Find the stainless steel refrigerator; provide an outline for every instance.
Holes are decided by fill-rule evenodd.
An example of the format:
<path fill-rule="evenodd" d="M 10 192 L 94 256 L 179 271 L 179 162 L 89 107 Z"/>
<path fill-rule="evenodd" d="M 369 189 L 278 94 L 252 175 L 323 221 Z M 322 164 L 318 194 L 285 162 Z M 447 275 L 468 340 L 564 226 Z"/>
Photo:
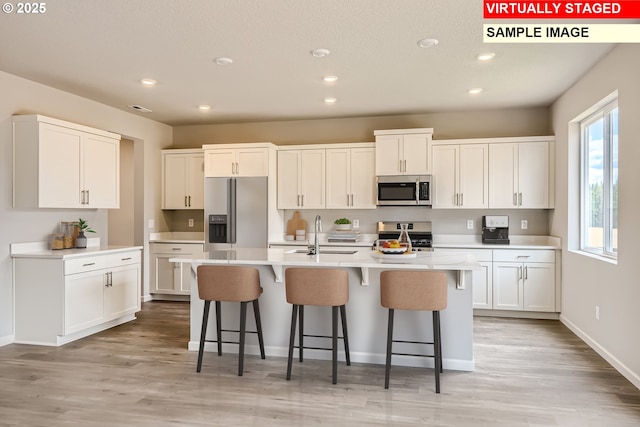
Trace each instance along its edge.
<path fill-rule="evenodd" d="M 205 251 L 246 247 L 267 248 L 267 208 L 268 194 L 267 177 L 240 177 L 238 178 L 205 178 Z"/>

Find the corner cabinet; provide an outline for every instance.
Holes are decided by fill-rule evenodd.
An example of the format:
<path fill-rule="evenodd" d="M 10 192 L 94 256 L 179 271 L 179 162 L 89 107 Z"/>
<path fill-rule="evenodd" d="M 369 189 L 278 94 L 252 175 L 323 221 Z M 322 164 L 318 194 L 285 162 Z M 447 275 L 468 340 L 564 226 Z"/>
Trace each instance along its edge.
<path fill-rule="evenodd" d="M 459 208 L 474 209 L 487 208 L 489 196 L 488 177 L 488 144 L 448 144 L 433 145 L 433 208 Z"/>
<path fill-rule="evenodd" d="M 275 145 L 268 143 L 251 143 L 247 144 L 213 144 L 203 145 L 205 162 L 205 177 L 254 177 L 269 176 L 269 169 L 271 157 L 275 151 Z"/>
<path fill-rule="evenodd" d="M 119 208 L 119 153 L 120 135 L 39 115 L 13 116 L 14 178 L 14 207 L 31 208 L 67 208 L 78 209 Z"/>
<path fill-rule="evenodd" d="M 376 153 L 375 157 L 376 161 L 375 175 L 422 175 L 431 174 L 431 148 L 433 129 L 431 128 L 414 129 L 374 130 Z"/>
<path fill-rule="evenodd" d="M 204 253 L 204 243 L 150 243 L 151 258 L 150 277 L 151 292 L 155 299 L 157 295 L 190 295 L 191 291 L 191 280 L 190 265 L 182 263 L 173 263 L 168 260 L 172 258 L 202 258 Z"/>
<path fill-rule="evenodd" d="M 375 178 L 375 150 L 373 144 L 363 145 L 357 148 L 326 148 L 326 209 L 376 209 Z"/>
<path fill-rule="evenodd" d="M 94 251 L 87 255 L 57 258 L 38 258 L 22 257 L 14 258 L 15 316 L 15 342 L 20 343 L 58 346 L 134 319 L 136 312 L 140 311 L 141 277 L 141 250 L 136 248 L 115 251 Z"/>
<path fill-rule="evenodd" d="M 186 210 L 195 209 L 204 209 L 204 154 L 203 150 L 197 149 L 193 150 L 187 149 L 185 150 L 177 149 L 175 150 L 162 150 L 162 209 L 182 209 Z"/>
<path fill-rule="evenodd" d="M 287 147 L 286 149 L 281 148 L 278 152 L 278 177 L 277 181 L 278 191 L 278 200 L 277 205 L 278 209 L 320 209 L 325 208 L 325 149 L 300 149 Z"/>

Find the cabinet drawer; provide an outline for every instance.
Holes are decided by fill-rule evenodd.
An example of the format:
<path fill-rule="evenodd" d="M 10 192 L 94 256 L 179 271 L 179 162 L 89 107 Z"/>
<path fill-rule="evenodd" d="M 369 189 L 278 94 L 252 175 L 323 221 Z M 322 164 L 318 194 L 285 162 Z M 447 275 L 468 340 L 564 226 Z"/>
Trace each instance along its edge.
<path fill-rule="evenodd" d="M 493 262 L 548 262 L 552 263 L 555 262 L 555 251 L 551 250 L 493 250 Z"/>
<path fill-rule="evenodd" d="M 435 254 L 469 254 L 473 256 L 478 262 L 492 262 L 492 250 L 488 249 L 476 249 L 454 248 L 435 248 L 434 251 Z"/>
<path fill-rule="evenodd" d="M 86 257 L 69 259 L 64 261 L 64 275 L 74 274 L 96 270 L 106 268 L 107 266 L 107 257 L 103 256 L 93 256 L 89 257 Z"/>
<path fill-rule="evenodd" d="M 177 254 L 175 255 L 185 254 L 190 255 L 188 254 L 203 252 L 203 244 L 196 243 L 192 244 L 188 243 L 151 243 L 150 246 L 151 252 L 154 254 Z"/>
<path fill-rule="evenodd" d="M 107 255 L 109 268 L 116 267 L 124 265 L 136 264 L 141 262 L 141 251 L 137 250 L 135 251 L 123 252 Z"/>

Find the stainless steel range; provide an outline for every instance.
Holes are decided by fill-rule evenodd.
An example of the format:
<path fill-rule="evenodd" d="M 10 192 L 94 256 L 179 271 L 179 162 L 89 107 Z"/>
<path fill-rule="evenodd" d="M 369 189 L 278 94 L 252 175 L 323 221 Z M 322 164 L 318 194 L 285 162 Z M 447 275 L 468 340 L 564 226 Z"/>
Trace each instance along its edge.
<path fill-rule="evenodd" d="M 432 225 L 430 221 L 409 222 L 405 221 L 401 222 L 378 222 L 377 227 L 378 239 L 398 239 L 401 228 L 400 224 L 408 224 L 408 233 L 411 240 L 412 248 L 413 251 L 432 251 Z"/>

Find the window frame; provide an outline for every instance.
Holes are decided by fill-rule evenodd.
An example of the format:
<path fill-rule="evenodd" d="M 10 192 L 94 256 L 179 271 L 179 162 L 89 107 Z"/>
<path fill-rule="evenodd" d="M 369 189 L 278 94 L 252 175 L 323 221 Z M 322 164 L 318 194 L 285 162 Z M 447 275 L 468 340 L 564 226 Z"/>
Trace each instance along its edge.
<path fill-rule="evenodd" d="M 619 116 L 618 101 L 617 97 L 580 121 L 580 231 L 580 250 L 610 259 L 617 259 L 617 248 L 613 248 L 613 207 L 613 164 L 618 162 L 618 158 L 613 159 L 613 140 L 612 111 L 617 110 L 617 121 L 619 126 Z M 603 242 L 602 247 L 588 246 L 588 235 L 587 204 L 590 199 L 586 194 L 590 191 L 589 182 L 589 167 L 588 130 L 589 126 L 599 120 L 603 120 L 603 186 L 602 197 L 603 201 L 602 214 Z M 619 132 L 617 144 L 619 145 Z"/>

